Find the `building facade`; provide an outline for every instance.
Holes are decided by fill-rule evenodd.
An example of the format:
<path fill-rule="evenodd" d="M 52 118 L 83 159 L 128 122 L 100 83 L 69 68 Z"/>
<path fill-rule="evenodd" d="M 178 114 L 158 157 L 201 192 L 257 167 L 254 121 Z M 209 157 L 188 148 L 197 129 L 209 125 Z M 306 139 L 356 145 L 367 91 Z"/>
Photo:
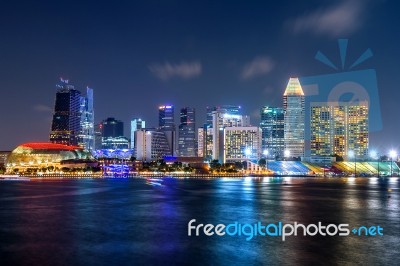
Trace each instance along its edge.
<path fill-rule="evenodd" d="M 347 107 L 348 117 L 347 133 L 348 143 L 348 151 L 354 151 L 355 156 L 360 157 L 368 157 L 369 136 L 368 115 L 368 103 L 363 101 L 359 106 L 351 105 Z"/>
<path fill-rule="evenodd" d="M 99 150 L 102 149 L 102 123 L 99 123 L 95 125 L 94 130 L 94 144 L 95 150 Z"/>
<path fill-rule="evenodd" d="M 298 78 L 290 78 L 283 96 L 284 116 L 284 143 L 286 156 L 290 154 L 290 157 L 303 157 L 305 149 L 305 102 L 304 93 Z"/>
<path fill-rule="evenodd" d="M 223 156 L 222 152 L 224 148 L 223 146 L 224 140 L 223 142 L 224 127 L 241 127 L 250 125 L 250 117 L 241 114 L 241 107 L 239 106 L 225 105 L 223 106 L 216 107 L 214 111 L 212 111 L 212 116 L 213 122 L 212 126 L 213 138 L 212 143 L 213 141 L 212 159 L 221 161 L 223 160 Z"/>
<path fill-rule="evenodd" d="M 229 162 L 241 161 L 250 160 L 258 160 L 261 155 L 261 138 L 262 132 L 259 127 L 247 127 L 228 127 L 224 128 L 224 140 L 223 159 L 222 163 Z"/>
<path fill-rule="evenodd" d="M 311 140 L 311 157 L 328 157 L 334 155 L 338 155 L 343 157 L 347 157 L 350 151 L 359 159 L 368 157 L 369 134 L 368 129 L 368 105 L 365 101 L 357 104 L 353 103 L 329 103 L 311 103 L 311 118 L 310 122 Z"/>
<path fill-rule="evenodd" d="M 196 139 L 195 114 L 195 109 L 190 107 L 186 107 L 181 109 L 180 114 L 180 122 L 178 134 L 178 146 L 179 156 L 188 157 L 195 157 L 197 153 L 196 148 L 197 150 Z"/>
<path fill-rule="evenodd" d="M 69 80 L 60 79 L 60 82 L 56 86 L 57 89 L 50 135 L 50 142 L 58 144 L 77 146 L 79 141 L 80 128 L 81 116 L 81 95 L 80 91 L 76 90 L 73 85 L 69 84 Z"/>
<path fill-rule="evenodd" d="M 176 129 L 174 117 L 174 106 L 172 105 L 162 105 L 164 106 L 159 106 L 159 127 L 160 131 L 164 132 L 167 139 L 168 144 L 169 148 L 169 155 L 176 155 Z"/>
<path fill-rule="evenodd" d="M 213 141 L 213 133 L 212 128 L 205 124 L 203 128 L 198 128 L 198 144 L 197 148 L 198 154 L 199 157 L 203 157 L 205 161 L 211 161 L 212 157 Z"/>
<path fill-rule="evenodd" d="M 132 120 L 131 121 L 131 135 L 130 133 L 131 140 L 130 145 L 131 149 L 134 149 L 135 145 L 135 133 L 137 130 L 144 129 L 145 127 L 145 121 L 140 118 L 136 118 Z"/>
<path fill-rule="evenodd" d="M 261 118 L 260 127 L 262 131 L 262 150 L 267 152 L 268 158 L 272 158 L 279 159 L 283 158 L 284 152 L 284 112 L 283 108 L 276 107 L 263 106 L 260 112 Z"/>
<path fill-rule="evenodd" d="M 94 110 L 93 93 L 93 89 L 86 87 L 86 96 L 81 98 L 80 113 L 81 117 L 80 119 L 80 123 L 79 146 L 85 150 L 90 152 L 94 151 L 95 147 L 94 124 Z"/>
<path fill-rule="evenodd" d="M 129 143 L 128 139 L 124 136 L 124 126 L 123 122 L 112 117 L 110 117 L 102 121 L 101 125 L 102 135 L 102 146 L 101 144 L 102 149 L 128 149 L 129 147 Z"/>
<path fill-rule="evenodd" d="M 135 136 L 136 142 L 135 140 L 134 154 L 137 160 L 149 162 L 158 160 L 162 159 L 169 154 L 170 150 L 166 136 L 164 132 L 158 129 L 140 129 L 135 132 Z"/>

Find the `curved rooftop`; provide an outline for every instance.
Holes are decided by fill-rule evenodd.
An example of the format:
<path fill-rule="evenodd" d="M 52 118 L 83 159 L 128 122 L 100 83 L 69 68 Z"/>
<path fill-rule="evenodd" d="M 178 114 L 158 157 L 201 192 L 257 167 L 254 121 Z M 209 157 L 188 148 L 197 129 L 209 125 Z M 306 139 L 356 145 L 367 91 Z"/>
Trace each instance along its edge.
<path fill-rule="evenodd" d="M 31 143 L 26 143 L 19 145 L 19 147 L 30 148 L 36 150 L 52 150 L 69 151 L 82 150 L 82 148 L 77 146 L 69 146 L 61 144 L 57 144 L 48 142 L 29 142 Z"/>
<path fill-rule="evenodd" d="M 67 160 L 93 159 L 91 154 L 85 151 L 81 147 L 75 146 L 69 146 L 61 144 L 50 143 L 46 142 L 31 142 L 22 144 L 15 148 L 11 153 L 7 161 L 8 165 L 13 165 L 34 167 L 51 164 L 56 164 L 62 161 Z"/>

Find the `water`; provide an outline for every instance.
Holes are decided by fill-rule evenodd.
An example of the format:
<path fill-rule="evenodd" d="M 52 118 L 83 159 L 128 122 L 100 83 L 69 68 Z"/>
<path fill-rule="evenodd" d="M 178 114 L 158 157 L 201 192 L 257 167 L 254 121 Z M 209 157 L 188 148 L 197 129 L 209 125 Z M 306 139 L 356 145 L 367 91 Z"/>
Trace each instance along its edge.
<path fill-rule="evenodd" d="M 400 252 L 398 246 L 400 239 L 400 179 L 396 178 L 290 179 L 275 179 L 271 178 L 247 179 L 180 180 L 172 179 L 156 182 L 138 179 L 37 181 L 25 182 L 0 181 L 0 265 L 97 265 L 206 264 L 221 265 L 266 264 L 271 265 L 292 264 L 359 264 L 392 265 L 398 263 Z M 325 224 L 347 223 L 351 226 L 379 225 L 384 228 L 384 236 L 349 236 L 345 237 L 297 236 L 288 237 L 284 242 L 278 237 L 256 237 L 247 242 L 244 237 L 187 236 L 187 224 L 192 219 L 196 219 L 198 223 L 253 223 L 259 221 L 266 223 L 275 223 L 279 221 L 286 223 L 300 222 L 306 224 L 321 222 Z"/>

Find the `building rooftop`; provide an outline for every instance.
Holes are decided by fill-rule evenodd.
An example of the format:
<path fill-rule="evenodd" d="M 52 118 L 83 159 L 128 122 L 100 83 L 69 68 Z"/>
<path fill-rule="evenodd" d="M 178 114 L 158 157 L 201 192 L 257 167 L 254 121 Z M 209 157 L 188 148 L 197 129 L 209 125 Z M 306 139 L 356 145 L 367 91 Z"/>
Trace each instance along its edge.
<path fill-rule="evenodd" d="M 292 95 L 299 96 L 304 96 L 304 93 L 301 86 L 300 82 L 298 78 L 290 78 L 285 91 L 284 94 L 284 96 Z"/>

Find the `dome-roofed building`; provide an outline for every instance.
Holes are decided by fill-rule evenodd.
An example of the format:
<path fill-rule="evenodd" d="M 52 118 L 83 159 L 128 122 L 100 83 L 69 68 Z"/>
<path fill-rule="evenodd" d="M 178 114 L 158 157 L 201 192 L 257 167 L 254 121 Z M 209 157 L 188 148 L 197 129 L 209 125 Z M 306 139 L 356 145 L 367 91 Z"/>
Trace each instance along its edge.
<path fill-rule="evenodd" d="M 58 168 L 60 168 L 63 161 L 71 162 L 76 161 L 81 163 L 86 160 L 89 164 L 94 162 L 92 155 L 89 153 L 84 151 L 81 147 L 59 144 L 43 142 L 33 142 L 31 143 L 25 143 L 20 145 L 12 151 L 7 161 L 7 172 L 26 172 L 29 168 L 29 172 L 35 172 L 39 170 L 44 171 L 50 170 L 54 171 Z"/>

